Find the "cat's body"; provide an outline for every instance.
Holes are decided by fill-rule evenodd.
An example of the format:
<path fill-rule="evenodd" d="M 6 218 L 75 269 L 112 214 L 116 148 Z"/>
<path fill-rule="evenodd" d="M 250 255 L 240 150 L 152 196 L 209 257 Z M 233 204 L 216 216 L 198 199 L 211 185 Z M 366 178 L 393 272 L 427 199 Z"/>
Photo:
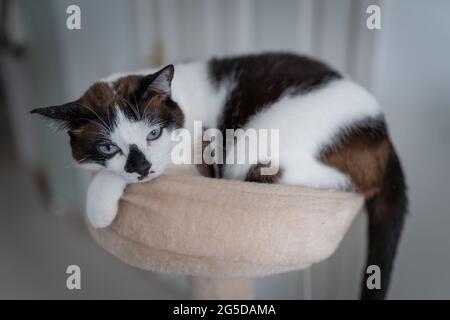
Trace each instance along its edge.
<path fill-rule="evenodd" d="M 98 227 L 107 226 L 114 219 L 118 201 L 127 183 L 151 180 L 170 167 L 169 154 L 174 145 L 169 136 L 170 131 L 183 126 L 194 134 L 194 121 L 201 121 L 204 128 L 216 128 L 225 134 L 226 129 L 279 129 L 278 172 L 271 176 L 262 175 L 260 170 L 268 159 L 258 159 L 257 164 L 213 163 L 198 171 L 199 166 L 189 165 L 182 168 L 217 178 L 228 178 L 258 182 L 283 183 L 319 188 L 350 190 L 362 193 L 366 197 L 369 214 L 369 252 L 368 265 L 377 264 L 382 270 L 382 290 L 371 291 L 363 286 L 363 298 L 380 298 L 384 296 L 406 209 L 405 186 L 401 167 L 389 139 L 383 116 L 375 99 L 361 87 L 340 75 L 325 65 L 310 59 L 288 54 L 264 54 L 180 64 L 162 70 L 157 73 L 152 70 L 144 70 L 128 75 L 115 75 L 100 81 L 88 90 L 82 98 L 68 105 L 36 110 L 36 112 L 60 121 L 69 130 L 74 157 L 80 163 L 100 170 L 91 185 L 88 195 L 88 214 L 92 223 Z M 225 144 L 225 158 L 236 151 L 235 144 Z M 96 131 L 102 131 L 103 139 L 96 138 Z M 97 145 L 97 151 L 86 145 Z M 113 145 L 104 145 L 103 138 Z M 77 110 L 82 116 L 76 116 Z"/>

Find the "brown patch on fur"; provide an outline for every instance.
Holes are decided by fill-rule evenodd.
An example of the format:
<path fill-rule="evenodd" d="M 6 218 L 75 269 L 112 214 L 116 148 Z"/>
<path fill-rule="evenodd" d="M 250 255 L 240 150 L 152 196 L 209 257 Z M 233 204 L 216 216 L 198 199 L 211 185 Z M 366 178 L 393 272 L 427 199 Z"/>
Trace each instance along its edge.
<path fill-rule="evenodd" d="M 347 132 L 343 133 L 338 142 L 325 148 L 321 153 L 320 160 L 325 164 L 335 168 L 341 172 L 349 176 L 356 189 L 367 197 L 371 197 L 381 189 L 385 176 L 386 168 L 390 153 L 391 146 L 388 138 L 384 121 L 376 120 L 372 123 L 365 123 L 354 127 Z"/>
<path fill-rule="evenodd" d="M 277 183 L 281 177 L 282 173 L 281 167 L 276 174 L 272 175 L 263 175 L 261 174 L 261 170 L 262 168 L 266 168 L 270 166 L 270 164 L 265 165 L 259 164 L 254 166 L 248 171 L 245 181 L 249 182 L 266 183 Z"/>
<path fill-rule="evenodd" d="M 384 299 L 388 288 L 394 261 L 408 206 L 405 178 L 397 155 L 389 140 L 386 125 L 382 118 L 371 118 L 354 125 L 349 129 L 343 130 L 338 138 L 338 142 L 326 147 L 321 153 L 320 160 L 330 166 L 349 176 L 356 189 L 366 196 L 366 207 L 368 215 L 368 254 L 365 269 L 371 265 L 378 265 L 382 274 L 380 290 L 368 290 L 366 283 L 370 274 L 364 272 L 361 284 L 361 299 Z"/>
<path fill-rule="evenodd" d="M 97 143 L 99 140 L 98 135 L 103 129 L 101 125 L 95 122 L 91 122 L 69 132 L 69 136 L 71 137 L 72 157 L 80 163 L 89 162 L 89 159 L 93 157 L 99 157 L 100 155 L 96 147 Z M 106 157 L 102 156 L 102 160 L 106 159 Z"/>
<path fill-rule="evenodd" d="M 113 108 L 117 106 L 124 108 L 128 108 L 127 104 L 125 100 L 129 98 L 137 90 L 139 81 L 138 79 L 142 79 L 142 76 L 126 76 L 121 78 L 120 78 L 113 83 L 112 88 L 107 82 L 98 82 L 93 84 L 83 95 L 78 101 L 81 104 L 89 107 L 96 111 L 100 111 Z M 134 104 L 134 101 L 128 101 L 133 104 Z"/>
<path fill-rule="evenodd" d="M 120 78 L 113 82 L 113 88 L 117 95 L 124 96 L 124 97 L 132 95 L 134 93 L 139 89 L 141 82 L 144 78 L 143 76 L 139 75 L 128 75 L 130 76 L 125 76 Z"/>
<path fill-rule="evenodd" d="M 97 109 L 98 108 L 104 108 L 110 105 L 113 100 L 113 93 L 111 89 L 107 83 L 102 82 L 98 82 L 89 87 L 88 89 L 78 101 L 78 103 L 86 107 Z"/>

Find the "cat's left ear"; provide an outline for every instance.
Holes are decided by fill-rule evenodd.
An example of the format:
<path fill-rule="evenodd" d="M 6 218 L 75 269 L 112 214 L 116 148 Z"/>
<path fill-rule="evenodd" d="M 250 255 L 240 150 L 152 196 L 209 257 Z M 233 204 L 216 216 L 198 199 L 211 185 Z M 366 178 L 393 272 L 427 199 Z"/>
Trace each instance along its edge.
<path fill-rule="evenodd" d="M 79 122 L 82 121 L 83 117 L 80 106 L 75 102 L 70 102 L 65 104 L 47 107 L 37 108 L 30 111 L 31 114 L 38 114 L 47 118 L 51 119 L 53 124 L 56 124 L 58 129 L 68 129 Z"/>
<path fill-rule="evenodd" d="M 141 86 L 137 94 L 144 100 L 149 98 L 151 94 L 154 94 L 170 96 L 171 92 L 171 84 L 174 74 L 174 65 L 170 64 L 153 74 L 145 76 L 141 83 Z"/>

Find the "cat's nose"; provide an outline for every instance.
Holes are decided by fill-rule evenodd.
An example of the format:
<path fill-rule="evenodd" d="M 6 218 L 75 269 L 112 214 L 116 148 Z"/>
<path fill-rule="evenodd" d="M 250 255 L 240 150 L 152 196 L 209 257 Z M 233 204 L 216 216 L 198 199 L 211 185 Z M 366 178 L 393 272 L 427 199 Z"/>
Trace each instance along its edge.
<path fill-rule="evenodd" d="M 139 174 L 139 178 L 141 179 L 145 178 L 148 174 L 151 167 L 151 163 L 147 160 L 145 156 L 139 149 L 136 144 L 131 145 L 127 161 L 124 170 L 129 173 L 135 173 Z"/>

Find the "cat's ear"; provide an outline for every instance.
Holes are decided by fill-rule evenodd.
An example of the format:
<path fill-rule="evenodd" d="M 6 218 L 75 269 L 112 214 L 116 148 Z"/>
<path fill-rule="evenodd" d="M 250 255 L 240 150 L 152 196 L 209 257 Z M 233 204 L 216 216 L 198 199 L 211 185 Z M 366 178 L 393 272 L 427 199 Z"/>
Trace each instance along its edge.
<path fill-rule="evenodd" d="M 76 102 L 71 102 L 61 105 L 52 106 L 48 107 L 37 108 L 30 111 L 31 114 L 38 114 L 42 116 L 51 120 L 52 124 L 56 125 L 57 129 L 68 129 L 80 121 L 81 113 L 81 108 Z"/>
<path fill-rule="evenodd" d="M 153 74 L 145 76 L 141 83 L 141 86 L 137 94 L 144 100 L 149 98 L 151 94 L 155 94 L 164 95 L 170 96 L 171 92 L 171 84 L 174 74 L 174 65 L 170 64 Z"/>

